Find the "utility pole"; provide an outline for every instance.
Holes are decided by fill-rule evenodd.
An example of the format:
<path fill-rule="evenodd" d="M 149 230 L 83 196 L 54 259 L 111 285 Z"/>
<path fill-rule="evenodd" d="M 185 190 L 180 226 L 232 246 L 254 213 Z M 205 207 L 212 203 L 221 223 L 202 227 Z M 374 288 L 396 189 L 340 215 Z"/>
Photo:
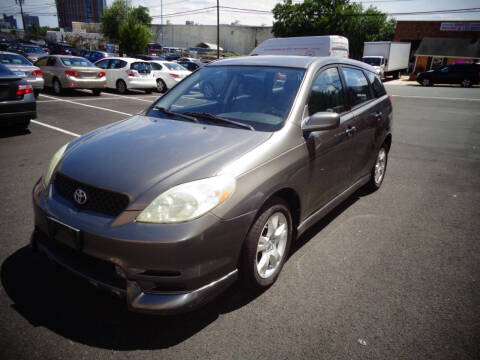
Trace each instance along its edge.
<path fill-rule="evenodd" d="M 220 45 L 219 47 L 220 40 L 220 36 L 219 19 L 219 0 L 217 0 L 217 59 L 219 59 L 220 55 Z"/>
<path fill-rule="evenodd" d="M 162 52 L 163 54 L 164 42 L 164 33 L 163 16 L 163 0 L 160 1 L 161 15 L 161 44 Z"/>
<path fill-rule="evenodd" d="M 20 8 L 22 20 L 22 25 L 24 32 L 28 29 L 25 28 L 25 23 L 23 9 L 23 4 L 24 0 L 15 0 L 16 3 L 20 5 Z"/>

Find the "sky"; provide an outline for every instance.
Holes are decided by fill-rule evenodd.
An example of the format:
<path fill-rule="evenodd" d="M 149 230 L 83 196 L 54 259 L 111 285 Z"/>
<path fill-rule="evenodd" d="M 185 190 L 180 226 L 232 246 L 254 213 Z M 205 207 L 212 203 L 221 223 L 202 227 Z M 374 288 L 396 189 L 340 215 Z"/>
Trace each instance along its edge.
<path fill-rule="evenodd" d="M 241 25 L 266 26 L 271 26 L 273 22 L 273 16 L 269 11 L 278 3 L 284 2 L 279 0 L 220 0 L 220 6 L 231 8 L 225 8 L 220 11 L 220 23 L 228 24 L 238 21 Z M 480 8 L 480 0 L 351 0 L 363 3 L 365 7 L 374 6 L 385 13 L 392 14 L 455 9 Z M 201 24 L 216 24 L 216 8 L 207 9 L 216 6 L 216 0 L 163 0 L 164 23 L 168 21 L 174 24 L 184 24 L 188 20 Z M 39 16 L 41 26 L 58 26 L 55 4 L 54 0 L 25 0 L 24 12 L 33 15 Z M 400 15 L 391 15 L 399 20 L 480 20 L 480 11 L 475 12 L 458 14 Z M 141 5 L 150 8 L 150 15 L 154 17 L 153 24 L 161 24 L 161 17 L 160 0 L 129 0 L 133 6 Z M 18 26 L 21 27 L 21 18 L 19 14 L 19 7 L 14 0 L 0 0 L 0 14 L 6 13 L 8 15 L 15 14 Z M 195 14 L 184 15 L 180 13 L 198 9 L 204 9 Z M 107 0 L 107 6 L 111 4 L 114 0 Z M 241 11 L 237 9 L 247 9 L 249 12 Z M 300 0 L 294 0 L 294 2 L 303 2 Z"/>

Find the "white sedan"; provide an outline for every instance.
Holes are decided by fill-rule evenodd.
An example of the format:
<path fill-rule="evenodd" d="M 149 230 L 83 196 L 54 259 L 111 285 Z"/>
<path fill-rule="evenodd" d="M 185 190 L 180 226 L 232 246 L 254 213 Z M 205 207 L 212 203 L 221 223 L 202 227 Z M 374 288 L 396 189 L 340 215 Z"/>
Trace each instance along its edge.
<path fill-rule="evenodd" d="M 112 58 L 103 59 L 96 62 L 95 65 L 105 71 L 107 80 L 106 87 L 116 89 L 121 94 L 125 93 L 130 89 L 139 89 L 143 90 L 147 93 L 150 93 L 157 88 L 156 78 L 154 76 L 150 63 L 139 59 L 132 58 L 110 57 Z"/>
<path fill-rule="evenodd" d="M 163 93 L 169 89 L 173 87 L 179 82 L 189 75 L 191 72 L 182 66 L 178 64 L 173 62 L 156 60 L 152 60 L 150 63 L 152 68 L 152 72 L 156 80 L 156 87 L 158 92 Z"/>

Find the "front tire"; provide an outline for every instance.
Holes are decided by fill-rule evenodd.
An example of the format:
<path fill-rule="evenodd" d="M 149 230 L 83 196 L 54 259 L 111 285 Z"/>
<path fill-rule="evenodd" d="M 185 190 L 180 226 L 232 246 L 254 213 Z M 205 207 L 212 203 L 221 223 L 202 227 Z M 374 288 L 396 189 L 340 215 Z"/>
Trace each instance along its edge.
<path fill-rule="evenodd" d="M 472 81 L 469 79 L 465 79 L 461 82 L 461 86 L 465 88 L 470 88 L 472 85 Z"/>
<path fill-rule="evenodd" d="M 243 283 L 249 288 L 260 291 L 265 289 L 272 285 L 278 277 L 285 262 L 289 252 L 292 239 L 292 217 L 288 206 L 282 199 L 274 198 L 265 205 L 260 212 L 248 233 L 244 245 L 242 256 L 240 269 Z"/>
<path fill-rule="evenodd" d="M 422 86 L 429 87 L 427 86 L 431 86 L 434 84 L 429 80 L 431 79 L 426 78 L 422 80 Z"/>
<path fill-rule="evenodd" d="M 388 153 L 387 148 L 385 144 L 383 144 L 379 151 L 374 165 L 371 171 L 371 180 L 367 183 L 366 188 L 369 192 L 373 192 L 379 189 L 381 186 L 385 177 L 387 167 L 388 159 Z"/>

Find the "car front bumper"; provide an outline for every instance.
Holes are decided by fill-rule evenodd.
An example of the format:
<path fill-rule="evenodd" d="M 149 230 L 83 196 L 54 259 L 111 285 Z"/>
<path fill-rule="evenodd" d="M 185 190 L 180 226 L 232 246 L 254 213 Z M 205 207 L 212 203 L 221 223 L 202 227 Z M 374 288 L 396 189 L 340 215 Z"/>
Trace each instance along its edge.
<path fill-rule="evenodd" d="M 32 236 L 32 246 L 44 253 L 51 259 L 94 284 L 125 298 L 130 311 L 167 315 L 191 311 L 209 301 L 233 283 L 237 277 L 237 267 L 243 240 L 255 214 L 251 213 L 229 220 L 222 220 L 211 214 L 189 222 L 178 224 L 147 224 L 131 221 L 122 225 L 112 225 L 112 219 L 87 211 L 78 211 L 69 202 L 55 194 L 52 185 L 47 196 L 40 180 L 34 187 L 33 194 L 35 221 L 35 236 Z"/>

